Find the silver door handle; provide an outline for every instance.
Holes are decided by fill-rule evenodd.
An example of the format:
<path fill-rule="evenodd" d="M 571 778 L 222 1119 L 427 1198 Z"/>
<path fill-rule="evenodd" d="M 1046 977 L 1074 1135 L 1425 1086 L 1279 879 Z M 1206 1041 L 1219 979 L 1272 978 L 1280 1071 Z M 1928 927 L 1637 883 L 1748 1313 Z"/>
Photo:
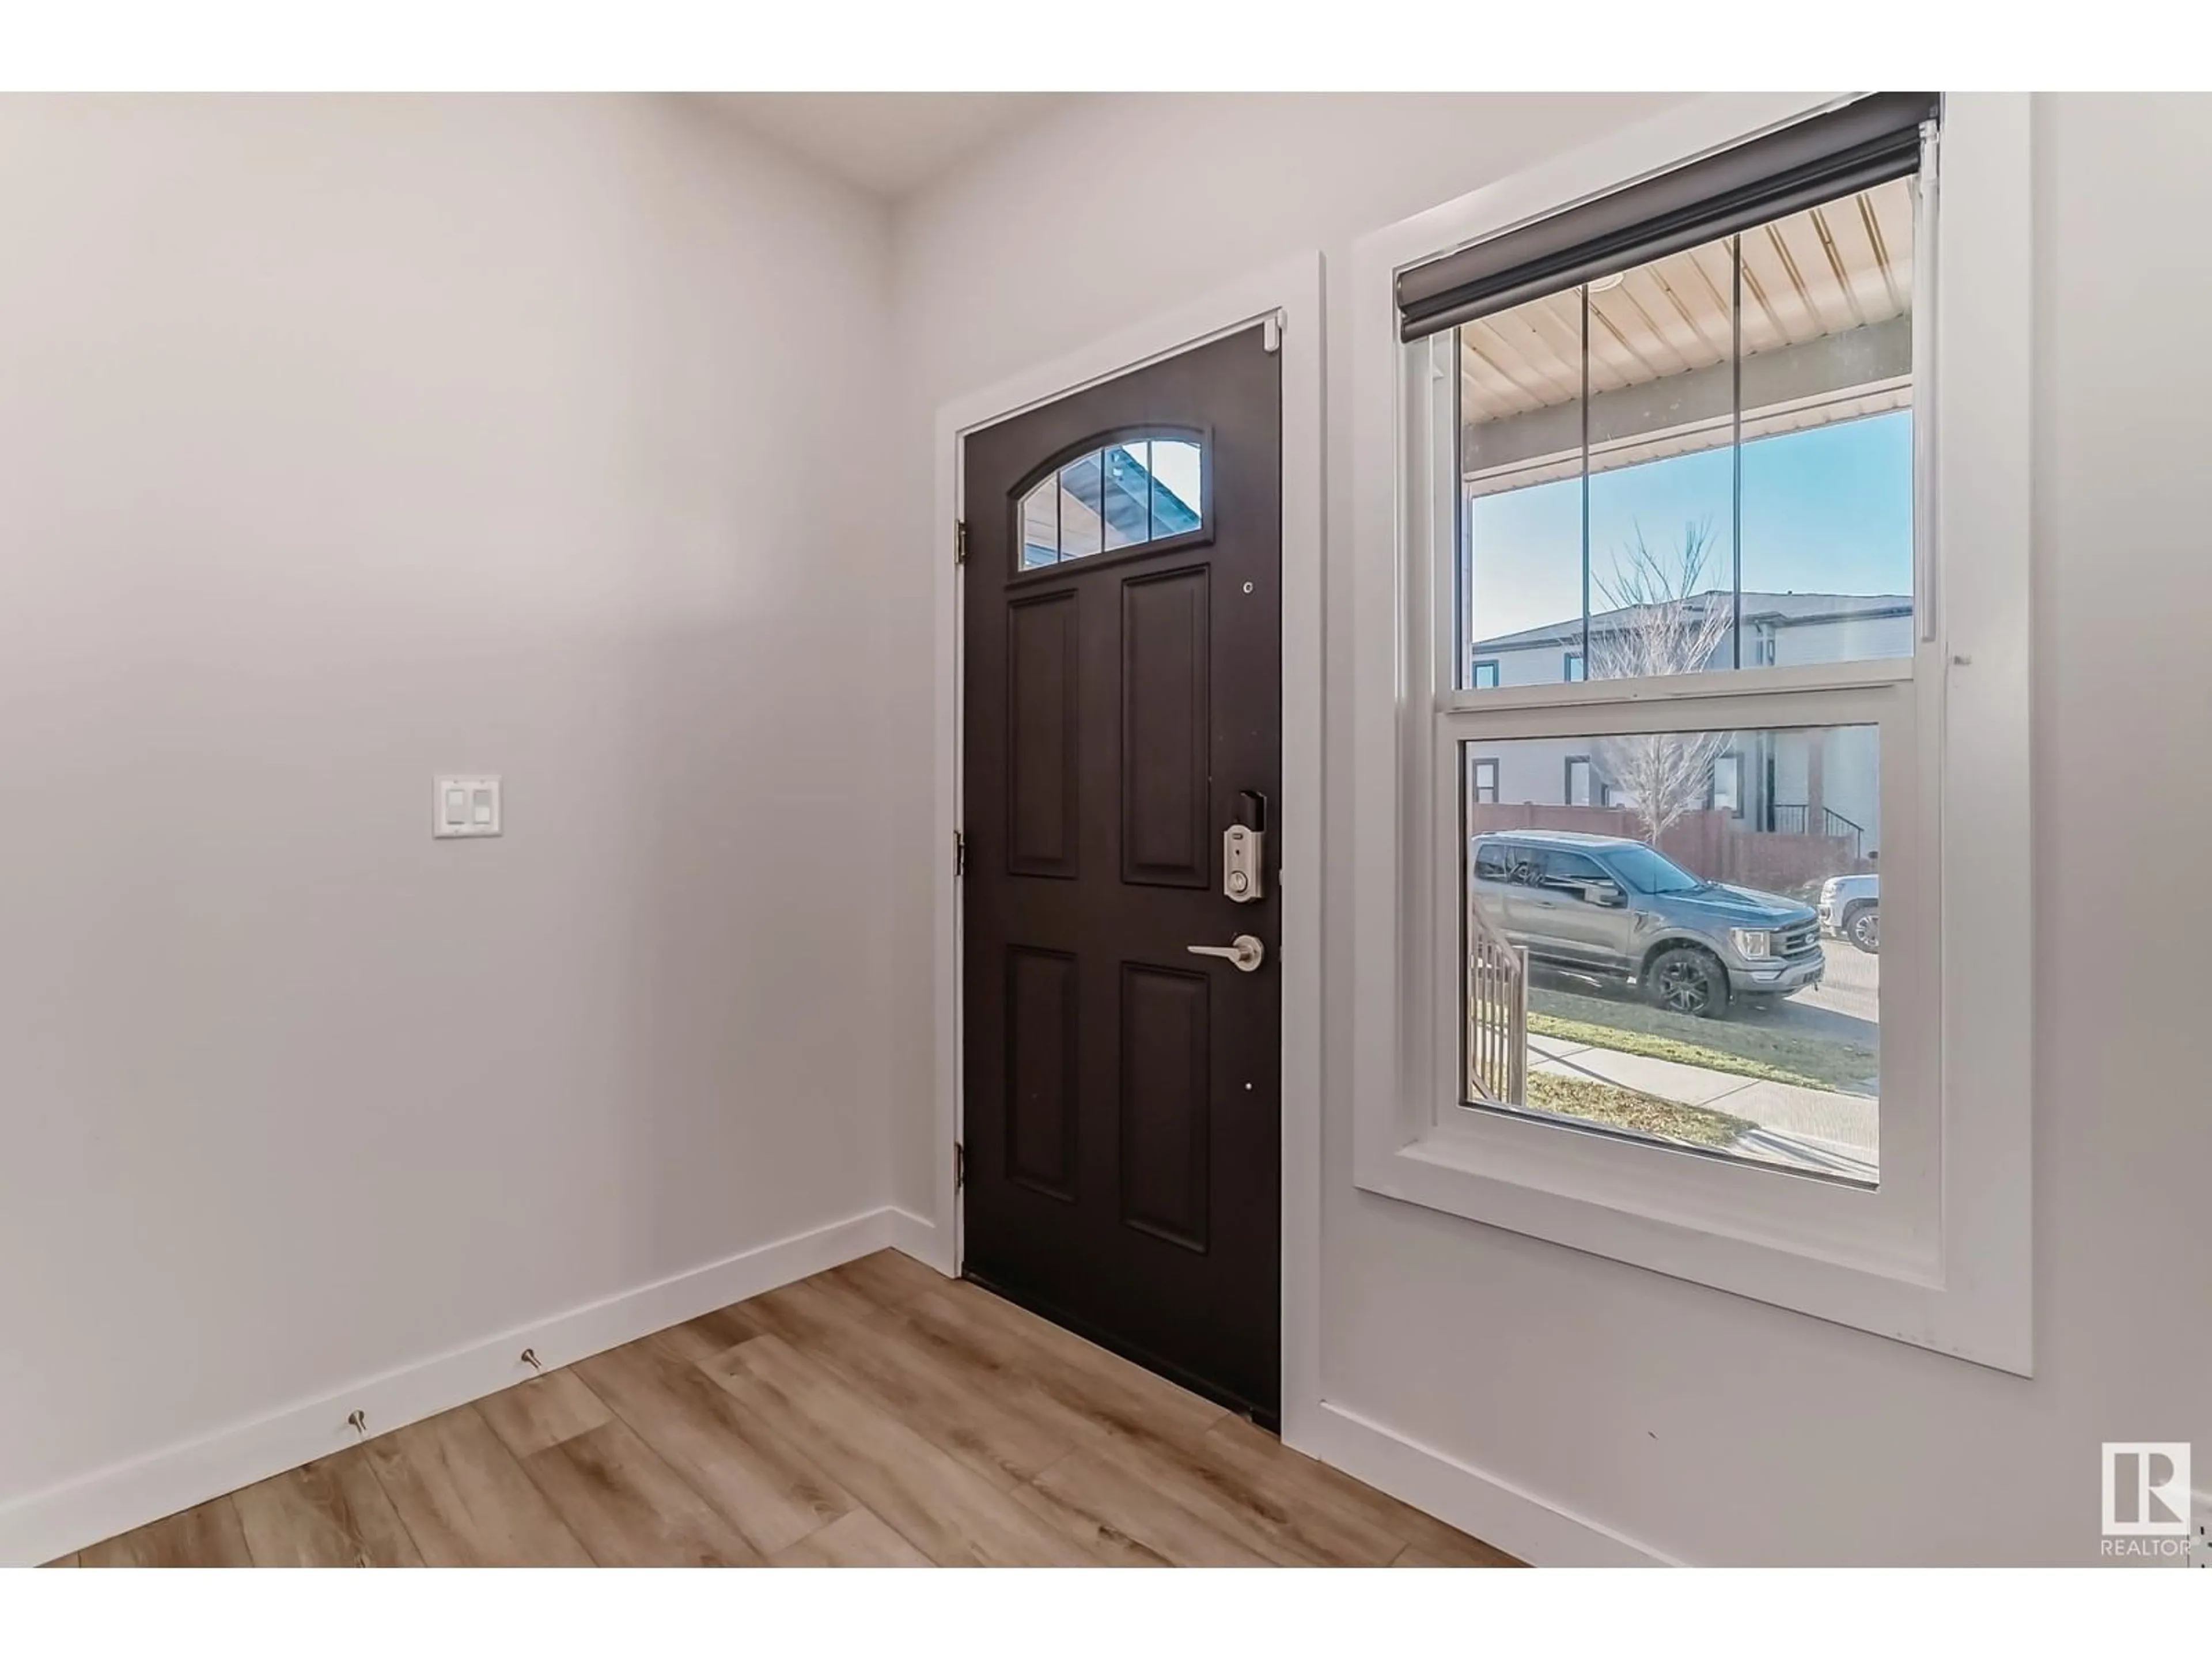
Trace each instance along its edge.
<path fill-rule="evenodd" d="M 1256 970 L 1265 958 L 1264 944 L 1255 935 L 1238 934 L 1229 946 L 1218 946 L 1194 945 L 1186 947 L 1190 954 L 1223 958 L 1231 962 L 1242 972 L 1249 973 Z"/>

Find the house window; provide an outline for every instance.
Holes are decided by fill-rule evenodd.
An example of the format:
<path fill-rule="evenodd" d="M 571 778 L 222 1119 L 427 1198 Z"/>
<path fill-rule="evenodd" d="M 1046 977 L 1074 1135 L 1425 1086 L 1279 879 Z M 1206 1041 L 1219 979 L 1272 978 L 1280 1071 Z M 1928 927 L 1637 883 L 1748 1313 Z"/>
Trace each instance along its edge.
<path fill-rule="evenodd" d="M 1470 689 L 1496 689 L 1500 684 L 1498 659 L 1478 659 L 1474 663 L 1469 685 Z"/>
<path fill-rule="evenodd" d="M 1158 432 L 1120 434 L 1085 445 L 1017 492 L 1018 569 L 1030 571 L 1104 553 L 1200 536 L 1204 528 L 1207 489 L 1205 448 L 1200 434 Z"/>
<path fill-rule="evenodd" d="M 1589 155 L 1370 237 L 1360 270 L 1398 301 L 1397 393 L 1364 398 L 1355 422 L 1362 523 L 1358 592 L 1399 621 L 1395 655 L 1369 654 L 1355 689 L 1361 750 L 1390 781 L 1395 815 L 1361 820 L 1362 891 L 1398 896 L 1361 946 L 1382 990 L 1355 997 L 1355 1179 L 1364 1188 L 2019 1370 L 2027 1365 L 2024 1024 L 2029 981 L 2014 963 L 1989 981 L 1990 928 L 2026 953 L 1996 869 L 2025 879 L 2024 653 L 1971 689 L 1945 648 L 1952 634 L 2027 649 L 2014 592 L 2024 563 L 2024 107 L 1990 97 L 1960 151 L 1972 229 L 1942 243 L 1946 303 L 1973 310 L 1930 415 L 1936 100 L 1887 93 L 1814 106 L 1746 96 L 1700 102 L 1715 126 L 1670 169 L 1623 144 L 1612 184 Z M 1888 917 L 1878 956 L 1822 929 L 1820 891 L 1879 860 Z M 1452 667 L 1546 643 L 1561 651 L 1562 684 L 1486 685 Z M 1465 818 L 1505 767 L 1560 789 L 1515 807 L 1510 823 Z M 1504 831 L 1563 882 L 1485 879 L 1483 842 Z M 1951 1003 L 1945 986 L 1972 961 L 1972 996 Z M 1732 110 L 1769 111 L 1730 132 L 1718 124 Z M 1940 946 L 1971 918 L 1974 949 Z"/>
<path fill-rule="evenodd" d="M 1559 1037 L 1577 1045 L 1569 1072 L 1531 1063 L 1516 1093 L 1484 1077 L 1478 1043 L 1468 1044 L 1462 1104 L 1743 1162 L 1746 1167 L 1872 1186 L 1880 1182 L 1881 1039 L 1878 966 L 1825 945 L 1817 905 L 1823 884 L 1863 870 L 1864 848 L 1847 836 L 1745 832 L 1711 799 L 1711 782 L 1739 744 L 1771 745 L 1825 776 L 1831 799 L 1850 809 L 1880 843 L 1880 727 L 1853 725 L 1775 731 L 1706 730 L 1584 733 L 1567 741 L 1589 751 L 1566 757 L 1565 800 L 1516 806 L 1510 827 L 1518 845 L 1547 847 L 1546 872 L 1572 866 L 1575 884 L 1605 881 L 1613 888 L 1595 912 L 1560 908 L 1469 882 L 1468 932 L 1476 940 L 1488 929 L 1529 955 L 1523 1044 Z M 1562 746 L 1556 738 L 1508 738 L 1479 758 L 1462 744 L 1472 798 L 1501 764 L 1532 772 Z M 1593 778 L 1601 804 L 1620 812 L 1617 826 L 1594 825 L 1586 806 Z M 1486 991 L 1481 964 L 1468 969 L 1471 1018 L 1479 1023 Z M 1743 1095 L 1748 1079 L 1785 1080 L 1787 1096 Z M 1804 1139 L 1779 1126 L 1816 1111 L 1820 1132 Z M 1740 1097 L 1752 1111 L 1730 1111 L 1723 1103 Z M 1495 822 L 1469 825 L 1477 843 Z"/>
<path fill-rule="evenodd" d="M 1743 815 L 1741 788 L 1741 756 L 1734 751 L 1714 756 L 1709 799 L 1711 809 L 1738 818 Z"/>
<path fill-rule="evenodd" d="M 1498 803 L 1498 762 L 1493 757 L 1474 758 L 1469 763 L 1470 798 L 1475 805 L 1494 805 Z"/>
<path fill-rule="evenodd" d="M 1571 807 L 1587 807 L 1593 804 L 1592 787 L 1593 775 L 1591 760 L 1586 755 L 1568 756 L 1565 761 L 1565 787 L 1563 804 Z"/>
<path fill-rule="evenodd" d="M 1902 647 L 1913 635 L 1911 406 L 1914 182 L 1910 167 L 1835 197 L 1616 264 L 1467 318 L 1448 336 L 1461 386 L 1459 509 L 1471 558 L 1436 562 L 1453 608 L 1470 621 L 1577 629 L 1583 646 L 1562 652 L 1565 683 L 1673 687 L 1766 668 L 1765 641 L 1791 629 L 1801 663 L 1849 663 Z M 1611 828 L 1576 812 L 1595 805 L 1620 814 L 1619 830 L 1577 857 L 1620 860 L 1620 902 L 1602 916 L 1521 901 L 1485 915 L 1467 889 L 1471 936 L 1493 927 L 1543 966 L 1592 969 L 1630 994 L 1613 1004 L 1538 984 L 1527 993 L 1530 1036 L 1552 1022 L 1587 1042 L 1571 1080 L 1534 1065 L 1520 1100 L 1470 1083 L 1463 1103 L 1480 1111 L 1518 1111 L 1700 1151 L 1754 1168 L 1878 1184 L 1879 1014 L 1866 1005 L 1848 1038 L 1834 1025 L 1796 1034 L 1789 1085 L 1826 1112 L 1818 1149 L 1753 1094 L 1751 1116 L 1705 1103 L 1738 1096 L 1729 1077 L 1775 1074 L 1719 1025 L 1771 1009 L 1786 1021 L 1827 976 L 1810 894 L 1855 867 L 1859 851 L 1823 825 L 1875 817 L 1882 729 L 1902 732 L 1914 705 L 1909 673 L 1862 706 L 1778 689 L 1759 705 L 1768 726 L 1741 738 L 1775 756 L 1787 789 L 1810 804 L 1770 835 L 1726 835 L 1721 817 L 1741 811 L 1735 727 L 1688 728 L 1666 697 L 1620 696 L 1609 720 L 1555 738 L 1522 738 L 1474 709 L 1444 714 L 1439 730 L 1523 764 L 1551 749 L 1564 766 L 1560 816 L 1547 826 L 1539 804 L 1529 828 L 1570 835 Z M 1574 507 L 1571 534 L 1527 543 L 1512 531 L 1547 494 Z M 1853 514 L 1854 562 L 1840 579 L 1827 573 L 1820 534 L 1838 512 Z M 1511 341 L 1544 362 L 1540 377 L 1502 368 Z M 1487 968 L 1469 963 L 1454 997 L 1478 1000 Z M 1579 611 L 1565 617 L 1544 610 L 1571 589 Z M 1655 1033 L 1678 1071 L 1650 1067 Z"/>

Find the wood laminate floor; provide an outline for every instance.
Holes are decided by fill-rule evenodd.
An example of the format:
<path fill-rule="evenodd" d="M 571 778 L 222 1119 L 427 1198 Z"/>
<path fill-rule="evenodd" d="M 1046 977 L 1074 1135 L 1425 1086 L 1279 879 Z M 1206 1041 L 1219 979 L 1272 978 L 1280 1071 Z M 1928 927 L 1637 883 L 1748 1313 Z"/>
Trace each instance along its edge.
<path fill-rule="evenodd" d="M 599 1355 L 92 1547 L 58 1565 L 1516 1565 L 1510 1557 L 1297 1452 L 1241 1419 L 995 1297 L 887 1250 Z"/>

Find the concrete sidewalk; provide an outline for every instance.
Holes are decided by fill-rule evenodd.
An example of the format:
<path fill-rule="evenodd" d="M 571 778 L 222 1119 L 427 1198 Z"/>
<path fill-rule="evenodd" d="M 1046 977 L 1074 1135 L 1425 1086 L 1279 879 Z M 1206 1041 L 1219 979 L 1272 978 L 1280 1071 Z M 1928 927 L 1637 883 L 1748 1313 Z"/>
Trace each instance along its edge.
<path fill-rule="evenodd" d="M 1538 1035 L 1528 1037 L 1530 1072 L 1588 1078 L 1683 1104 L 1711 1108 L 1757 1123 L 1765 1133 L 1749 1138 L 1737 1149 L 1755 1155 L 1807 1163 L 1857 1178 L 1870 1178 L 1878 1160 L 1878 1108 L 1872 1098 L 1797 1086 Z"/>

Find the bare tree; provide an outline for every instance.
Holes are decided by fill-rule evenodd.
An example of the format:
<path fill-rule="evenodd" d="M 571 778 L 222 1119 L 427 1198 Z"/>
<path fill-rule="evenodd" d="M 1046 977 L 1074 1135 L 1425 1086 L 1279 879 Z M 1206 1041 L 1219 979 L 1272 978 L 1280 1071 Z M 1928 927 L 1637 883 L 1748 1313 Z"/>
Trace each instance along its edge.
<path fill-rule="evenodd" d="M 1586 670 L 1591 678 L 1665 676 L 1705 670 L 1729 635 L 1734 608 L 1727 593 L 1711 592 L 1706 578 L 1711 537 L 1707 522 L 1686 524 L 1678 551 L 1662 555 L 1649 546 L 1639 526 L 1627 547 L 1616 553 L 1612 576 L 1592 578 L 1610 613 L 1603 627 L 1590 629 Z M 1592 769 L 1638 814 L 1646 842 L 1655 844 L 1668 828 L 1709 799 L 1714 761 L 1732 745 L 1731 732 L 1644 733 L 1598 738 L 1592 743 Z"/>

